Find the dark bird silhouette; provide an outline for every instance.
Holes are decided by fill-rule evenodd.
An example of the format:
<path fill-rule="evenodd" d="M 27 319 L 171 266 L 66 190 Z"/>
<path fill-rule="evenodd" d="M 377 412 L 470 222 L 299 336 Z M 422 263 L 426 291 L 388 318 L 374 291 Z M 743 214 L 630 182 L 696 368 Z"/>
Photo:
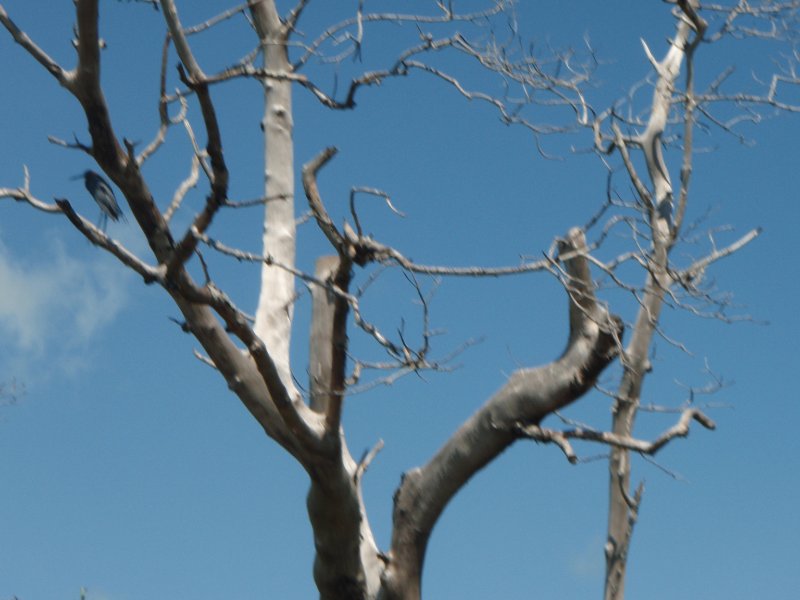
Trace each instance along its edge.
<path fill-rule="evenodd" d="M 86 171 L 71 178 L 74 180 L 83 178 L 87 189 L 101 210 L 98 226 L 101 230 L 105 231 L 109 217 L 113 221 L 118 221 L 121 217 L 124 221 L 124 216 L 117 202 L 113 191 L 107 181 L 94 171 L 86 170 Z"/>

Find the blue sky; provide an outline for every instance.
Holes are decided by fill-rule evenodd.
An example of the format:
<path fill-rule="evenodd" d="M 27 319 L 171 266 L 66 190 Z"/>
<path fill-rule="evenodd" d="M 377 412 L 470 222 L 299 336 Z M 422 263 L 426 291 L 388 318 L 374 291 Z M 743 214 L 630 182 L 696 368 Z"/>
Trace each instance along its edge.
<path fill-rule="evenodd" d="M 215 373 L 191 356 L 196 344 L 168 319 L 179 316 L 161 290 L 147 286 L 83 240 L 65 220 L 3 199 L 0 212 L 0 381 L 17 379 L 27 390 L 12 406 L 0 406 L 0 600 L 76 598 L 84 585 L 90 600 L 312 598 L 313 543 L 305 515 L 306 476 L 259 428 Z M 714 128 L 698 136 L 689 220 L 709 215 L 703 228 L 732 226 L 716 235 L 724 244 L 756 226 L 765 228 L 758 240 L 708 273 L 754 321 L 728 325 L 667 309 L 662 324 L 692 355 L 657 341 L 653 374 L 645 386 L 645 402 L 680 405 L 687 387 L 707 384 L 706 363 L 727 385 L 709 401 L 718 431 L 696 430 L 658 455 L 658 466 L 638 460 L 635 473 L 647 486 L 634 538 L 628 587 L 631 598 L 742 599 L 791 596 L 799 589 L 797 423 L 800 416 L 793 376 L 800 367 L 796 228 L 799 221 L 797 151 L 800 117 L 766 115 L 762 124 L 742 128 L 747 144 Z M 543 141 L 562 160 L 543 160 L 524 128 L 504 127 L 490 107 L 468 102 L 430 77 L 418 74 L 360 92 L 356 111 L 333 114 L 300 89 L 295 92 L 296 158 L 298 166 L 330 144 L 341 152 L 319 177 L 323 197 L 339 221 L 346 213 L 349 187 L 364 184 L 385 189 L 405 218 L 393 214 L 378 200 L 360 203 L 364 229 L 422 263 L 514 265 L 521 254 L 538 256 L 569 228 L 587 221 L 605 197 L 606 171 L 595 156 L 568 151 L 591 143 L 585 134 Z M 602 459 L 571 467 L 556 448 L 520 442 L 474 479 L 451 503 L 433 533 L 423 587 L 428 598 L 587 598 L 601 594 L 606 510 L 606 466 Z M 444 280 L 430 305 L 433 326 L 443 329 L 432 350 L 441 357 L 471 338 L 484 340 L 460 356 L 458 371 L 407 378 L 349 399 L 344 422 L 353 455 L 385 440 L 365 479 L 365 500 L 379 545 L 388 546 L 392 495 L 402 472 L 420 463 L 519 366 L 541 364 L 559 355 L 566 340 L 566 303 L 559 285 L 547 274 L 497 280 Z M 29 166 L 33 192 L 43 200 L 65 195 L 92 220 L 97 211 L 81 184 L 68 178 L 92 166 L 84 155 L 49 144 L 46 136 L 88 138 L 78 104 L 2 31 L 0 59 L 0 188 L 21 185 L 23 165 Z M 527 3 L 519 9 L 520 30 L 539 47 L 581 47 L 587 36 L 601 61 L 589 99 L 601 107 L 623 95 L 649 71 L 640 37 L 660 56 L 674 25 L 662 2 L 577 2 Z M 103 83 L 118 135 L 147 142 L 157 128 L 158 65 L 163 29 L 160 13 L 133 3 L 102 2 Z M 258 198 L 261 189 L 260 90 L 254 82 L 238 82 L 212 91 L 220 110 L 233 199 Z M 19 25 L 65 66 L 73 65 L 71 4 L 10 0 L 2 4 Z M 369 317 L 390 331 L 404 321 L 411 337 L 420 323 L 414 289 L 391 272 L 374 285 L 363 306 Z M 700 48 L 698 78 L 705 83 L 734 62 L 741 86 L 751 85 L 750 73 L 766 73 L 775 48 L 762 41 Z M 145 175 L 163 206 L 189 168 L 186 137 L 174 127 L 164 149 L 146 165 Z M 191 41 L 206 72 L 220 69 L 249 51 L 254 41 L 238 21 Z M 415 36 L 413 29 L 380 28 L 368 33 L 362 64 L 343 64 L 339 76 L 383 65 Z M 214 260 L 216 280 L 248 311 L 256 305 L 257 269 Z M 257 212 L 221 213 L 212 233 L 224 241 L 257 251 L 260 232 Z M 298 300 L 293 353 L 295 373 L 305 379 L 308 294 Z M 609 426 L 609 400 L 591 393 L 568 413 L 599 427 Z M 306 269 L 329 248 L 311 223 L 299 230 L 299 264 Z M 301 28 L 311 36 L 337 17 L 331 3 L 311 3 Z M 204 20 L 227 4 L 204 0 L 178 3 L 185 25 Z M 446 57 L 437 59 L 477 87 L 497 85 L 487 74 Z M 108 231 L 144 256 L 147 248 L 132 224 L 113 224 Z M 673 417 L 641 415 L 638 433 L 647 438 L 671 424 Z M 184 227 L 203 200 L 203 187 L 190 194 L 174 224 Z M 353 348 L 364 356 L 377 356 L 367 339 L 352 332 Z M 613 308 L 630 321 L 633 307 L 619 295 L 609 295 Z M 703 245 L 680 248 L 674 258 L 683 263 L 703 251 Z M 330 89 L 330 69 L 312 69 Z M 583 457 L 603 453 L 602 447 L 581 447 Z M 612 386 L 618 370 L 611 368 L 603 382 Z M 629 198 L 628 186 L 618 178 L 617 191 Z M 668 158 L 676 181 L 677 157 Z"/>

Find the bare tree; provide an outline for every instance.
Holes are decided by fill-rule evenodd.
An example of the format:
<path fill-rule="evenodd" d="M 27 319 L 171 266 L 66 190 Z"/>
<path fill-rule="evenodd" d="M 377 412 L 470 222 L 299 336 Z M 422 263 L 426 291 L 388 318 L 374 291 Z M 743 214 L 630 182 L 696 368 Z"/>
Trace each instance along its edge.
<path fill-rule="evenodd" d="M 695 404 L 680 407 L 677 423 L 653 441 L 636 439 L 634 429 L 655 336 L 665 336 L 658 319 L 665 303 L 722 318 L 724 302 L 703 286 L 704 270 L 756 238 L 757 229 L 684 265 L 671 262 L 671 250 L 683 240 L 694 150 L 693 133 L 699 122 L 732 133 L 737 120 L 756 117 L 758 109 L 796 111 L 798 107 L 781 99 L 781 87 L 798 81 L 790 67 L 754 93 L 724 92 L 725 72 L 701 92 L 695 88 L 695 61 L 706 43 L 730 37 L 790 38 L 796 2 L 702 6 L 697 0 L 671 1 L 676 30 L 662 59 L 642 45 L 654 74 L 613 107 L 600 109 L 589 101 L 586 90 L 597 63 L 590 48 L 581 58 L 574 50 L 533 56 L 517 38 L 512 5 L 500 0 L 475 13 L 459 13 L 452 2 L 436 2 L 425 14 L 371 13 L 358 1 L 353 15 L 311 37 L 301 37 L 299 26 L 310 2 L 302 0 L 282 15 L 275 0 L 250 0 L 196 26 L 183 25 L 175 1 L 146 2 L 160 9 L 167 30 L 161 67 L 160 130 L 144 149 L 116 134 L 100 82 L 101 50 L 97 0 L 75 0 L 77 66 L 67 70 L 18 27 L 0 4 L 0 20 L 10 35 L 78 101 L 85 114 L 90 142 L 51 140 L 90 156 L 121 192 L 153 255 L 141 258 L 77 213 L 66 198 L 50 203 L 33 195 L 27 170 L 22 187 L 0 189 L 0 196 L 25 202 L 41 211 L 64 215 L 90 242 L 110 253 L 149 284 L 161 286 L 182 313 L 182 328 L 195 337 L 205 351 L 197 357 L 216 369 L 269 437 L 291 454 L 310 477 L 307 505 L 316 551 L 313 574 L 322 599 L 419 599 L 424 558 L 431 532 L 448 503 L 471 478 L 518 439 L 557 443 L 572 463 L 578 460 L 570 439 L 610 445 L 610 497 L 605 598 L 624 598 L 625 567 L 644 487 L 632 488 L 630 452 L 651 456 L 676 437 L 686 436 L 692 420 L 711 430 L 715 423 Z M 609 170 L 608 200 L 586 224 L 557 237 L 543 258 L 497 268 L 418 264 L 401 251 L 363 232 L 355 199 L 364 194 L 380 197 L 395 211 L 388 194 L 376 189 L 353 187 L 350 198 L 351 219 L 338 227 L 325 204 L 316 179 L 338 152 L 329 146 L 302 167 L 301 179 L 310 215 L 331 246 L 330 255 L 320 256 L 313 274 L 296 267 L 296 229 L 293 92 L 303 90 L 332 110 L 354 110 L 360 89 L 417 72 L 432 76 L 461 95 L 494 108 L 505 123 L 527 127 L 544 155 L 546 135 L 565 133 L 582 135 Z M 547 365 L 521 368 L 444 442 L 428 462 L 405 473 L 394 495 L 393 531 L 389 549 L 378 548 L 362 497 L 361 479 L 379 447 L 357 460 L 349 453 L 341 420 L 347 394 L 392 381 L 403 374 L 446 368 L 446 361 L 431 358 L 428 301 L 415 277 L 494 277 L 535 272 L 557 276 L 566 293 L 569 334 L 562 356 Z M 246 77 L 263 85 L 264 194 L 254 203 L 229 199 L 229 172 L 223 145 L 226 135 L 210 89 Z M 420 347 L 382 330 L 364 315 L 361 305 L 367 285 L 387 268 L 402 269 L 419 292 L 423 327 Z M 412 25 L 418 36 L 381 69 L 354 74 L 346 85 L 327 85 L 316 68 L 361 55 L 365 29 L 387 23 Z M 156 200 L 140 168 L 160 150 L 173 126 L 183 126 L 194 148 L 190 172 L 169 203 Z M 254 51 L 221 71 L 208 73 L 194 53 L 195 39 L 226 19 L 247 17 L 255 36 Z M 610 364 L 621 364 L 621 379 L 612 396 L 614 414 L 610 432 L 567 421 L 564 429 L 543 428 L 542 421 L 585 396 Z M 203 251 L 259 265 L 261 275 L 256 314 L 250 318 L 215 281 Z M 242 209 L 255 204 L 264 206 L 262 251 L 254 254 L 212 237 L 211 227 L 220 211 Z M 311 289 L 312 301 L 307 392 L 301 388 L 289 359 L 297 281 Z M 499 75 L 500 90 L 473 90 L 434 59 L 444 51 Z M 183 232 L 170 220 L 202 173 L 207 183 L 206 202 Z M 369 361 L 351 355 L 348 334 L 357 328 L 369 336 L 385 358 Z M 603 286 L 630 293 L 639 311 L 630 322 L 615 313 Z M 616 232 L 624 233 L 629 248 L 607 258 L 604 242 Z M 179 56 L 177 92 L 167 92 L 169 48 Z M 198 107 L 207 142 L 203 148 L 196 139 L 191 107 Z M 677 152 L 682 162 L 676 186 L 664 155 Z M 614 182 L 622 174 L 633 197 L 618 193 Z M 653 90 L 648 106 L 637 105 L 639 89 Z M 715 106 L 735 106 L 736 115 L 717 117 Z M 631 283 L 629 266 L 634 266 L 643 283 Z"/>

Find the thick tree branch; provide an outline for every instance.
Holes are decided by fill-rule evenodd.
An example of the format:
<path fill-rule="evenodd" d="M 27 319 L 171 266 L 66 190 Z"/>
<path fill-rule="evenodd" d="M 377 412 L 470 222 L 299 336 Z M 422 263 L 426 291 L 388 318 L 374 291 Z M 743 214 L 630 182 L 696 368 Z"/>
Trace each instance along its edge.
<path fill-rule="evenodd" d="M 312 319 L 310 339 L 310 354 L 309 367 L 311 407 L 315 411 L 326 415 L 326 427 L 329 434 L 338 435 L 345 389 L 347 353 L 347 318 L 349 307 L 348 300 L 342 292 L 347 292 L 350 278 L 350 262 L 337 256 L 323 256 L 316 262 L 315 279 L 328 283 L 327 286 L 312 285 Z"/>
<path fill-rule="evenodd" d="M 98 27 L 98 0 L 76 0 L 76 11 L 78 38 L 78 58 L 77 75 L 73 92 L 81 103 L 87 118 L 89 131 L 92 139 L 92 154 L 103 169 L 118 185 L 119 172 L 125 167 L 126 155 L 113 133 L 110 115 L 100 83 L 100 43 Z"/>
<path fill-rule="evenodd" d="M 314 532 L 315 548 L 314 576 L 322 598 L 326 600 L 342 600 L 374 598 L 378 589 L 381 566 L 378 550 L 368 523 L 361 490 L 361 478 L 364 468 L 353 461 L 345 445 L 340 423 L 344 394 L 347 345 L 347 322 L 348 302 L 340 290 L 346 290 L 349 279 L 350 262 L 339 256 L 323 256 L 317 262 L 315 278 L 325 285 L 312 284 L 312 320 L 310 340 L 310 390 L 312 410 L 325 416 L 326 442 L 324 446 L 325 458 L 314 462 L 311 485 L 307 501 L 309 515 Z"/>
<path fill-rule="evenodd" d="M 273 256 L 276 262 L 294 269 L 296 250 L 296 230 L 294 200 L 294 185 L 295 179 L 294 158 L 292 90 L 290 81 L 263 81 L 264 107 L 261 125 L 264 137 L 264 197 L 276 200 L 265 203 L 262 240 L 262 254 Z M 255 332 L 264 341 L 275 360 L 287 388 L 294 388 L 290 360 L 290 346 L 295 295 L 294 278 L 288 271 L 263 263 L 261 270 L 261 282 L 255 318 Z M 264 68 L 281 73 L 292 74 L 292 68 L 288 58 L 288 29 L 279 16 L 274 0 L 247 0 L 252 21 L 258 35 Z"/>
<path fill-rule="evenodd" d="M 583 232 L 575 228 L 561 244 L 560 251 L 572 257 L 564 261 L 564 268 L 571 280 L 569 300 L 570 330 L 568 346 L 560 359 L 545 366 L 520 370 L 514 373 L 503 387 L 455 433 L 425 466 L 407 472 L 395 496 L 394 527 L 389 565 L 384 576 L 386 598 L 419 599 L 421 571 L 428 540 L 433 527 L 450 499 L 471 477 L 512 443 L 519 423 L 537 424 L 550 413 L 576 400 L 592 386 L 596 378 L 618 353 L 622 327 L 619 320 L 609 315 L 595 299 L 586 259 L 582 254 L 586 247 Z"/>
<path fill-rule="evenodd" d="M 307 499 L 307 508 L 313 530 L 316 553 L 314 563 L 314 577 L 322 600 L 370 600 L 377 597 L 380 586 L 380 574 L 383 570 L 384 564 L 369 525 L 361 491 L 361 476 L 363 472 L 350 455 L 342 439 L 333 449 L 336 453 L 316 461 L 315 467 L 311 472 L 311 484 Z"/>

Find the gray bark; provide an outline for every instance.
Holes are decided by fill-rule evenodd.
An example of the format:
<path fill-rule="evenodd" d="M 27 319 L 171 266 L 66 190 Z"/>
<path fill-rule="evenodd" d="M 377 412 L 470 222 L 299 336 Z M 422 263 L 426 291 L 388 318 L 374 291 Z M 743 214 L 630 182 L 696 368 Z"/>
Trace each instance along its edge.
<path fill-rule="evenodd" d="M 673 189 L 668 170 L 663 157 L 662 138 L 672 106 L 675 85 L 694 28 L 687 18 L 679 19 L 676 33 L 664 58 L 657 63 L 645 44 L 645 50 L 658 74 L 648 124 L 642 134 L 626 142 L 618 134 L 617 143 L 624 156 L 629 175 L 648 213 L 652 238 L 652 251 L 647 265 L 648 273 L 640 306 L 630 340 L 622 356 L 623 372 L 612 414 L 612 433 L 624 439 L 632 438 L 644 380 L 650 368 L 649 353 L 667 291 L 673 283 L 668 264 L 669 251 L 677 236 L 686 188 L 682 189 L 679 219 L 673 220 Z M 609 512 L 606 547 L 606 573 L 604 591 L 604 600 L 623 600 L 625 591 L 625 579 L 632 529 L 637 517 L 643 489 L 640 485 L 635 492 L 631 491 L 630 450 L 620 446 L 612 446 L 609 464 Z M 644 157 L 653 195 L 644 189 L 627 156 L 626 143 L 640 148 Z M 691 137 L 687 135 L 688 153 L 691 149 Z"/>
<path fill-rule="evenodd" d="M 576 229 L 561 243 L 560 253 L 571 257 L 563 261 L 570 283 L 569 316 L 570 328 L 567 346 L 561 357 L 548 365 L 520 370 L 478 411 L 462 425 L 426 465 L 406 473 L 395 496 L 392 543 L 380 598 L 387 600 L 413 600 L 421 597 L 421 574 L 428 541 L 435 524 L 448 502 L 469 479 L 521 436 L 525 425 L 538 424 L 545 416 L 573 402 L 591 388 L 597 377 L 617 354 L 622 331 L 620 322 L 595 301 L 588 263 L 584 255 L 586 248 L 583 233 Z"/>
<path fill-rule="evenodd" d="M 295 277 L 295 232 L 292 82 L 320 91 L 307 80 L 298 77 L 288 59 L 289 38 L 306 3 L 301 0 L 289 19 L 282 19 L 273 0 L 247 0 L 264 59 L 264 155 L 265 203 L 261 284 L 254 326 L 213 283 L 197 284 L 185 267 L 220 207 L 227 201 L 228 173 L 208 79 L 193 54 L 173 0 L 159 0 L 181 64 L 181 79 L 196 96 L 208 137 L 206 150 L 211 166 L 211 188 L 204 208 L 179 240 L 148 190 L 131 145 L 117 141 L 101 87 L 97 0 L 76 0 L 79 63 L 73 71 L 64 70 L 18 30 L 0 5 L 0 22 L 83 106 L 91 139 L 90 153 L 123 194 L 152 251 L 156 265 L 148 265 L 86 225 L 65 200 L 41 209 L 65 213 L 77 228 L 150 282 L 163 286 L 183 315 L 185 329 L 195 336 L 222 377 L 267 434 L 292 455 L 309 475 L 310 485 L 306 501 L 316 551 L 313 574 L 322 599 L 415 600 L 421 598 L 421 580 L 428 540 L 446 505 L 471 478 L 517 440 L 533 436 L 543 418 L 581 398 L 621 351 L 622 324 L 596 298 L 584 232 L 574 228 L 558 245 L 567 298 L 569 335 L 562 355 L 547 365 L 520 369 L 461 426 L 424 465 L 406 472 L 395 494 L 391 546 L 384 554 L 376 545 L 362 497 L 361 481 L 371 457 L 357 463 L 348 451 L 341 419 L 346 389 L 348 316 L 358 307 L 349 291 L 352 267 L 380 259 L 404 265 L 397 252 L 345 227 L 342 234 L 326 213 L 316 185 L 316 173 L 336 152 L 330 148 L 303 168 L 303 183 L 316 220 L 338 255 L 319 258 L 314 276 L 307 278 L 312 291 L 312 318 L 309 354 L 309 397 L 306 403 L 294 385 L 289 357 Z M 622 600 L 632 524 L 637 515 L 642 488 L 631 494 L 629 448 L 642 448 L 630 442 L 648 365 L 648 353 L 669 286 L 675 283 L 667 261 L 683 216 L 691 153 L 691 120 L 687 118 L 687 144 L 677 216 L 673 219 L 673 188 L 663 156 L 662 138 L 674 100 L 675 81 L 702 33 L 692 0 L 678 0 L 683 15 L 666 56 L 659 62 L 644 47 L 658 75 L 649 120 L 643 133 L 626 138 L 616 127 L 613 147 L 619 150 L 652 232 L 652 250 L 646 257 L 648 274 L 632 336 L 622 355 L 623 373 L 613 414 L 613 440 L 624 440 L 611 451 L 605 600 Z M 646 186 L 635 171 L 628 148 L 642 151 L 650 183 Z M 346 103 L 326 105 L 352 108 L 354 90 L 389 76 L 389 71 L 353 84 Z"/>

